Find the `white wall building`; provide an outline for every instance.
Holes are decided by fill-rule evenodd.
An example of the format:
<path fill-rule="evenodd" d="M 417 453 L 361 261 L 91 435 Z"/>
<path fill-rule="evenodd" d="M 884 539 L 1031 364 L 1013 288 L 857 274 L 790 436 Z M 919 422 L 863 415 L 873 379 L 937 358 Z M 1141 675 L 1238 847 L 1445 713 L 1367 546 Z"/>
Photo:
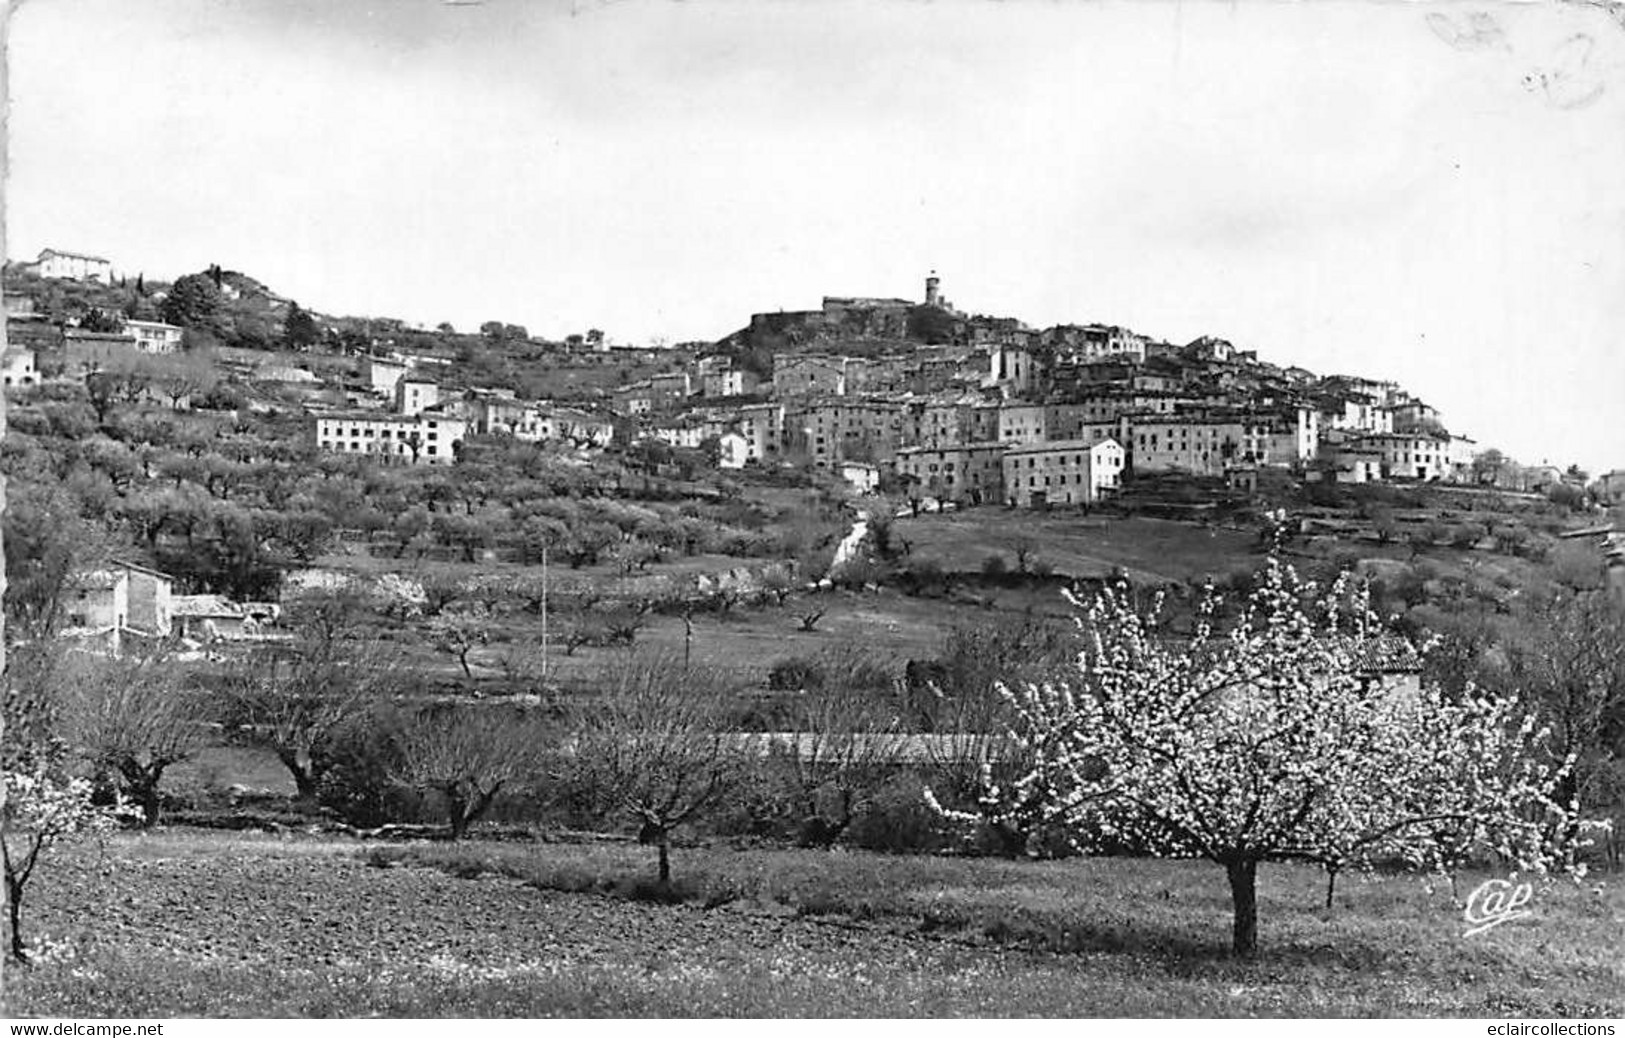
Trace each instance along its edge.
<path fill-rule="evenodd" d="M 133 338 L 138 349 L 150 354 L 172 354 L 182 349 L 183 329 L 177 326 L 161 322 L 132 320 L 126 320 L 125 325 L 125 334 Z"/>
<path fill-rule="evenodd" d="M 38 385 L 39 379 L 35 351 L 30 349 L 7 346 L 0 362 L 0 370 L 3 370 L 3 383 L 6 388 Z"/>
<path fill-rule="evenodd" d="M 41 277 L 45 278 L 100 282 L 106 284 L 112 282 L 112 269 L 110 261 L 102 257 L 47 248 L 41 251 L 33 266 Z"/>
<path fill-rule="evenodd" d="M 750 458 L 750 441 L 739 432 L 730 430 L 719 437 L 719 448 L 718 461 L 719 467 L 726 469 L 738 469 L 743 467 Z"/>
<path fill-rule="evenodd" d="M 408 368 L 406 364 L 364 355 L 361 359 L 361 376 L 372 391 L 385 398 L 394 400 L 396 384 L 406 375 Z"/>
<path fill-rule="evenodd" d="M 1096 443 L 1087 441 L 1057 441 L 1011 447 L 1003 455 L 1003 468 L 1006 500 L 1022 507 L 1090 504 L 1120 486 L 1126 457 L 1124 448 L 1113 439 Z"/>
<path fill-rule="evenodd" d="M 394 400 L 396 412 L 405 415 L 415 415 L 440 403 L 440 386 L 432 380 L 416 376 L 403 376 L 397 380 L 394 390 Z"/>
<path fill-rule="evenodd" d="M 337 453 L 362 454 L 407 464 L 449 465 L 455 461 L 454 447 L 466 437 L 467 421 L 432 412 L 413 415 L 383 415 L 365 412 L 320 415 L 316 416 L 316 441 L 320 449 Z"/>

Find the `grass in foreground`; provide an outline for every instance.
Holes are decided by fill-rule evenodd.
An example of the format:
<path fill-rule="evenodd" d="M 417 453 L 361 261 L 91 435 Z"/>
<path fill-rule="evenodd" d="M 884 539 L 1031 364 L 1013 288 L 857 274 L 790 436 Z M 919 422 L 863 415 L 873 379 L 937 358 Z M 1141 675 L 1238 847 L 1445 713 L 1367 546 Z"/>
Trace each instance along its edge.
<path fill-rule="evenodd" d="M 658 902 L 647 848 L 622 844 L 376 844 L 176 833 L 116 839 L 103 870 L 90 853 L 40 895 L 58 899 L 94 888 L 93 906 L 60 903 L 41 910 L 46 962 L 7 981 L 13 1012 L 87 1015 L 746 1016 L 1598 1016 L 1625 1013 L 1625 977 L 1617 951 L 1625 903 L 1616 884 L 1558 885 L 1536 892 L 1533 915 L 1470 939 L 1448 889 L 1413 877 L 1342 880 L 1335 909 L 1321 909 L 1322 877 L 1312 870 L 1280 866 L 1261 873 L 1261 958 L 1237 963 L 1226 954 L 1229 912 L 1223 875 L 1204 863 L 1109 859 L 1043 863 L 897 857 L 839 852 L 695 849 L 678 853 L 675 904 Z"/>

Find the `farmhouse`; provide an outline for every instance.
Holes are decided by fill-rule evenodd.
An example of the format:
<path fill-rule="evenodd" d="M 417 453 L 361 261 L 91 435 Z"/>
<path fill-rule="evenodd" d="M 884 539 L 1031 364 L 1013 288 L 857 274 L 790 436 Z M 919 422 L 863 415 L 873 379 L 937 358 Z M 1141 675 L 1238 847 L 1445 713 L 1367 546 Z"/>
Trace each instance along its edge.
<path fill-rule="evenodd" d="M 119 653 L 124 634 L 152 637 L 167 637 L 173 629 L 173 577 L 129 561 L 118 561 L 104 568 L 82 574 L 76 579 L 77 589 L 67 598 L 64 634 L 77 637 L 96 637 L 104 640 L 113 653 Z"/>

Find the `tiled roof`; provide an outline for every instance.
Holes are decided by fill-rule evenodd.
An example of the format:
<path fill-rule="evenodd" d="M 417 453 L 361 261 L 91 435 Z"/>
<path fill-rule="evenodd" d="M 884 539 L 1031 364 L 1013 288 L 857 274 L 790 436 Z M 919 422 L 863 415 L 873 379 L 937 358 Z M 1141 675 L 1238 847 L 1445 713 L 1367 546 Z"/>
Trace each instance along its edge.
<path fill-rule="evenodd" d="M 220 596 L 206 594 L 189 596 L 174 596 L 172 600 L 172 612 L 175 617 L 239 617 L 244 614 L 240 607 Z"/>

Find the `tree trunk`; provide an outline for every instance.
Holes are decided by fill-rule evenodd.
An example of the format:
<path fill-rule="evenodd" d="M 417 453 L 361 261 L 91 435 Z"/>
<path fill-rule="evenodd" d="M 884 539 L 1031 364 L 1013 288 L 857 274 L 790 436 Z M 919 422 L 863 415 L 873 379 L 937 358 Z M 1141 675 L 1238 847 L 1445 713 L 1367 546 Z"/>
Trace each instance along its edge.
<path fill-rule="evenodd" d="M 1334 866 L 1327 866 L 1326 870 L 1327 874 L 1327 881 L 1324 907 L 1328 910 L 1333 909 L 1333 903 L 1335 883 L 1339 869 Z"/>
<path fill-rule="evenodd" d="M 448 809 L 450 836 L 451 841 L 459 841 L 466 833 L 469 822 L 466 799 L 459 795 L 448 790 L 445 793 Z"/>
<path fill-rule="evenodd" d="M 1225 863 L 1232 894 L 1234 915 L 1232 952 L 1236 957 L 1251 958 L 1257 951 L 1256 859 L 1237 859 Z"/>
<path fill-rule="evenodd" d="M 164 767 L 157 765 L 144 766 L 132 760 L 126 760 L 118 768 L 133 798 L 142 811 L 142 828 L 149 828 L 155 824 L 159 815 L 159 797 L 158 788 Z"/>
<path fill-rule="evenodd" d="M 307 767 L 300 764 L 296 753 L 290 750 L 278 751 L 278 758 L 288 770 L 296 785 L 297 797 L 300 801 L 310 802 L 316 800 L 319 781 L 314 765 Z"/>
<path fill-rule="evenodd" d="M 665 830 L 661 830 L 657 838 L 658 858 L 658 881 L 663 887 L 670 885 L 669 836 Z"/>
<path fill-rule="evenodd" d="M 11 954 L 14 960 L 25 964 L 28 960 L 23 941 L 21 923 L 21 907 L 23 884 L 12 877 L 7 875 L 7 898 L 11 936 Z"/>

